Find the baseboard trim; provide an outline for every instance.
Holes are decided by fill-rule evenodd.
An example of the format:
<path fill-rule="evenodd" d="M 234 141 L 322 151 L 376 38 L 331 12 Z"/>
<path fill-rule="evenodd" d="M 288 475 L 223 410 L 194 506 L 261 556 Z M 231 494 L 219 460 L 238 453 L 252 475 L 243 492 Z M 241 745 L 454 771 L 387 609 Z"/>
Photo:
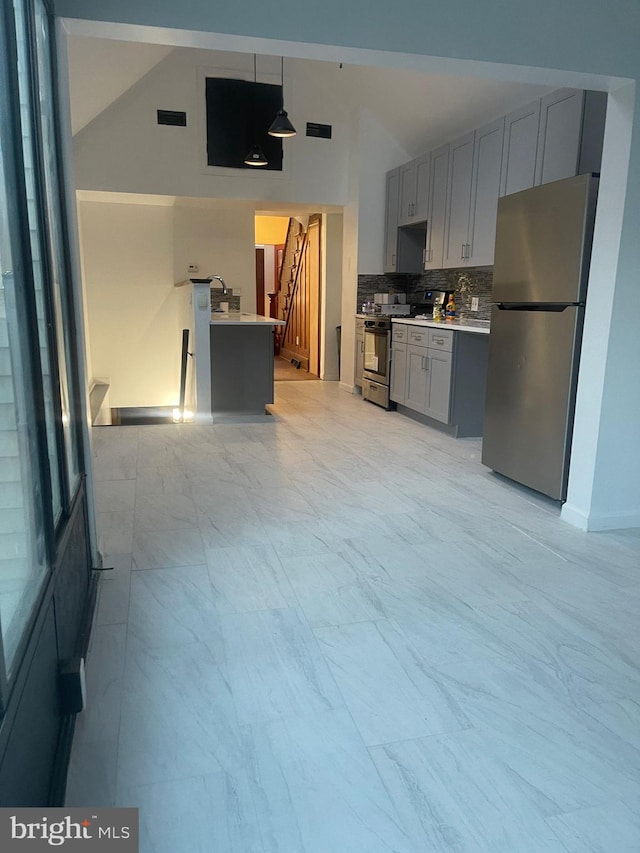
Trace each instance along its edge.
<path fill-rule="evenodd" d="M 351 394 L 356 394 L 355 385 L 346 383 L 344 382 L 339 382 L 339 388 L 344 391 Z"/>
<path fill-rule="evenodd" d="M 589 532 L 600 532 L 636 528 L 640 527 L 640 511 L 626 511 L 610 513 L 591 513 L 587 515 L 568 503 L 564 503 L 561 513 L 562 520 L 582 530 Z"/>

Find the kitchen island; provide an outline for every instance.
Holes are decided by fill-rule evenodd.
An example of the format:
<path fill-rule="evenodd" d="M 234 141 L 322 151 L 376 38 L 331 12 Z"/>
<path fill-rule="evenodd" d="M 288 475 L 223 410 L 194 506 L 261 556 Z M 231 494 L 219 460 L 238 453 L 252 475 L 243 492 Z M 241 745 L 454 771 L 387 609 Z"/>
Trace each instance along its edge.
<path fill-rule="evenodd" d="M 211 411 L 213 420 L 223 420 L 230 417 L 265 416 L 266 406 L 274 402 L 274 327 L 284 325 L 284 321 L 260 315 L 237 312 L 221 313 L 213 312 L 209 321 Z"/>

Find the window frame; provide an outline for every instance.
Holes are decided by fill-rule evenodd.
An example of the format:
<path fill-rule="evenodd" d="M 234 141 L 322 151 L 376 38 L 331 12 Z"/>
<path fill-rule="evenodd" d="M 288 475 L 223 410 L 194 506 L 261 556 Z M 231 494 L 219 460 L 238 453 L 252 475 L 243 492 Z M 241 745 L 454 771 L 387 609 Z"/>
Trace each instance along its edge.
<path fill-rule="evenodd" d="M 2 633 L 0 629 L 0 723 L 7 713 L 13 692 L 24 679 L 25 657 L 44 607 L 48 607 L 56 580 L 57 558 L 78 498 L 82 495 L 88 465 L 82 423 L 82 387 L 78 359 L 78 330 L 73 301 L 72 269 L 60 127 L 59 98 L 57 83 L 56 36 L 52 4 L 47 0 L 40 0 L 47 22 L 46 56 L 40 58 L 50 76 L 49 87 L 55 155 L 54 161 L 56 193 L 50 210 L 47 197 L 40 104 L 35 0 L 15 0 L 24 16 L 26 63 L 28 72 L 29 110 L 33 133 L 32 144 L 36 215 L 42 246 L 42 297 L 45 308 L 47 332 L 44 343 L 48 346 L 55 418 L 55 437 L 62 509 L 56 522 L 53 511 L 52 485 L 45 412 L 45 388 L 42 372 L 38 320 L 25 172 L 18 70 L 18 44 L 14 0 L 3 1 L 0 10 L 2 41 L 0 48 L 0 120 L 2 136 L 8 237 L 14 278 L 20 285 L 13 288 L 20 332 L 19 347 L 30 427 L 29 444 L 33 481 L 33 510 L 36 525 L 44 540 L 44 574 L 12 659 L 9 678 Z M 70 488 L 60 394 L 59 346 L 64 347 L 68 363 L 67 369 L 71 447 L 78 476 L 74 488 Z M 57 236 L 48 219 L 52 216 L 58 217 L 60 298 L 62 340 L 57 339 L 51 242 Z"/>

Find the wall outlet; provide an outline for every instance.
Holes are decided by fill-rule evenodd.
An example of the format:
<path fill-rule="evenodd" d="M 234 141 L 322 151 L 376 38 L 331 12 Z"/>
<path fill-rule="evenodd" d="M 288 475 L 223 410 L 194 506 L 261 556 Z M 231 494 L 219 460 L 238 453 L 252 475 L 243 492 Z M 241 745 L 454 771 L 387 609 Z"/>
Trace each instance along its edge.
<path fill-rule="evenodd" d="M 188 272 L 191 274 L 200 272 L 199 271 L 199 266 L 196 264 L 192 263 L 188 265 Z"/>
<path fill-rule="evenodd" d="M 299 336 L 296 336 L 296 345 L 299 345 Z"/>
<path fill-rule="evenodd" d="M 242 288 L 233 286 L 231 287 L 234 296 L 241 296 L 242 294 Z"/>
<path fill-rule="evenodd" d="M 479 310 L 479 297 L 476 296 L 471 298 L 471 310 L 475 312 Z"/>

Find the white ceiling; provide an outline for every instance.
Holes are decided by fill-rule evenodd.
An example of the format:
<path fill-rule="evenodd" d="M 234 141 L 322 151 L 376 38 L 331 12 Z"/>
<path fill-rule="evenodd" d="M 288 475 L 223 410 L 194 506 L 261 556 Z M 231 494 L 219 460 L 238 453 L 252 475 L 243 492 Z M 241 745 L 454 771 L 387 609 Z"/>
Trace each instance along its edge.
<path fill-rule="evenodd" d="M 503 114 L 549 90 L 548 86 L 439 74 L 429 74 L 411 70 L 361 66 L 299 59 L 290 62 L 300 72 L 320 86 L 347 112 L 361 108 L 368 109 L 411 156 L 415 156 Z M 79 131 L 171 52 L 172 47 L 71 35 L 69 39 L 69 66 L 73 133 Z M 247 57 L 248 68 L 253 58 Z"/>

